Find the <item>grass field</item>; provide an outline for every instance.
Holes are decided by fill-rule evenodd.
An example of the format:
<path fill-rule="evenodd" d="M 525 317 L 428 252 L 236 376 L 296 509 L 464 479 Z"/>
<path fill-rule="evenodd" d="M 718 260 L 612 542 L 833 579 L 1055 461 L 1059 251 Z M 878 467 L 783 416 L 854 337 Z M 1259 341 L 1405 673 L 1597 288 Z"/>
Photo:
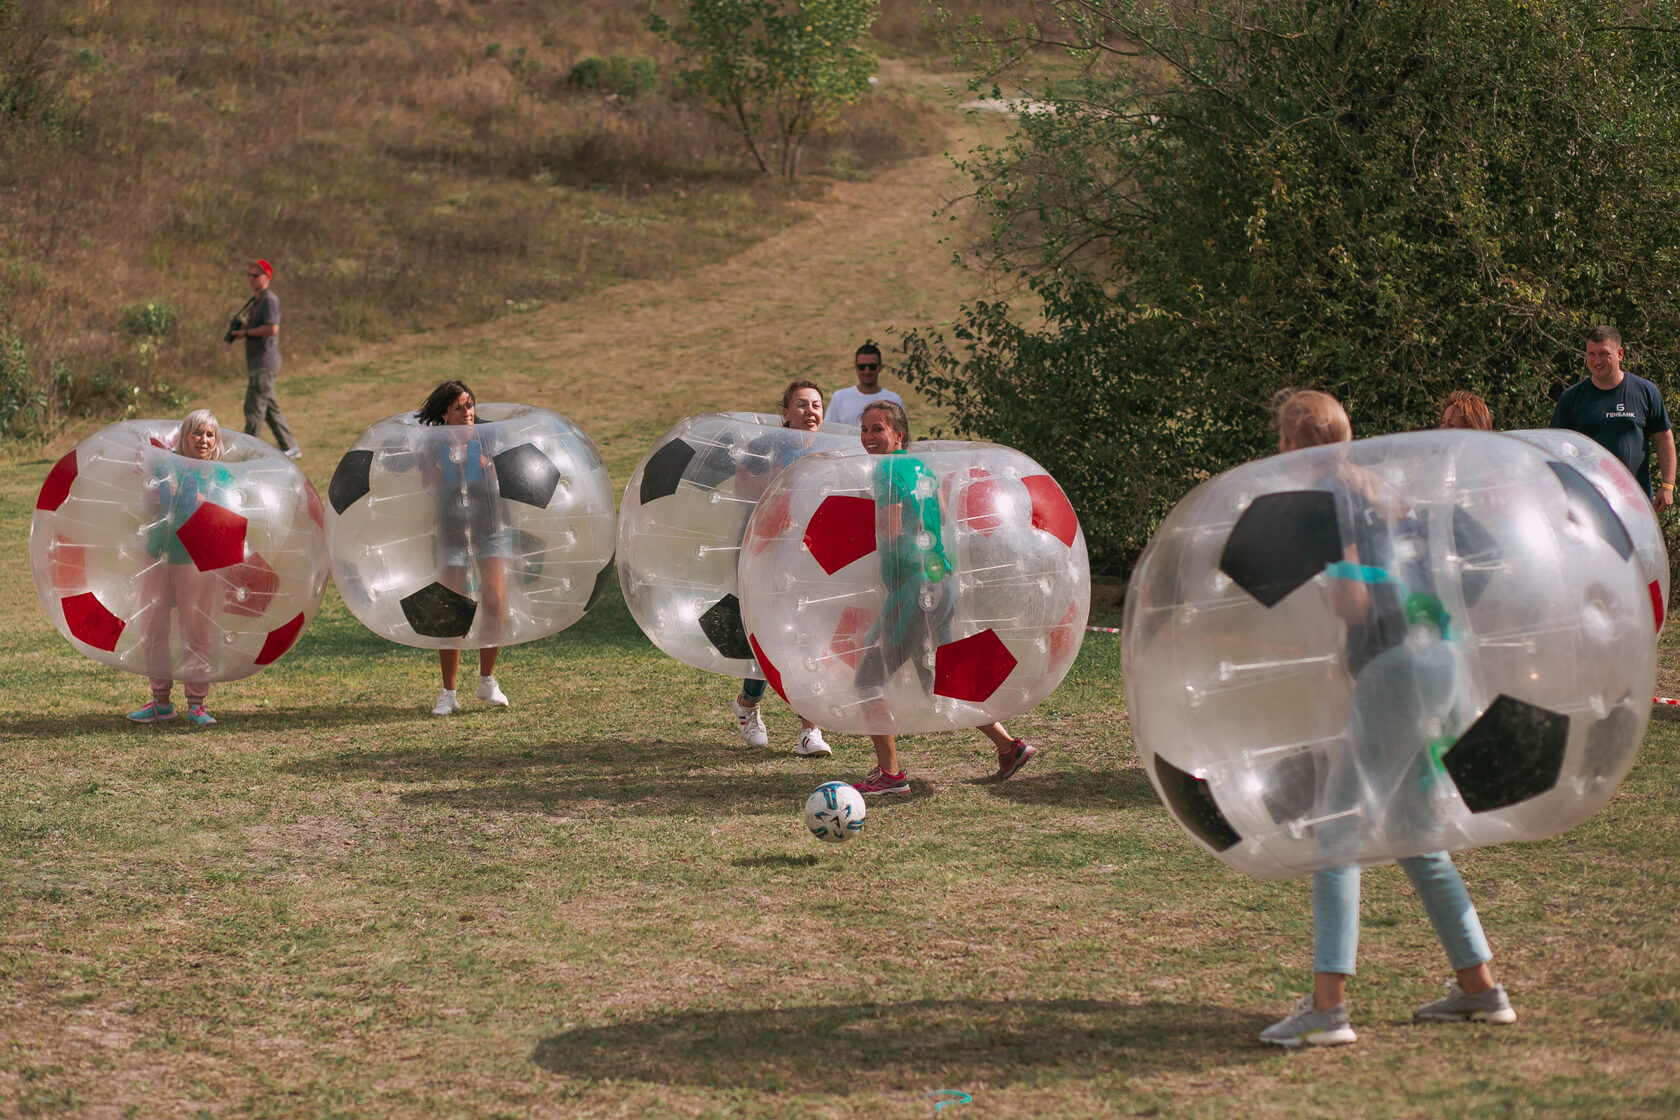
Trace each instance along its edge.
<path fill-rule="evenodd" d="M 1631 776 L 1604 812 L 1561 838 L 1470 853 L 1460 860 L 1521 1019 L 1508 1029 L 1414 1027 L 1410 1009 L 1435 995 L 1447 968 L 1415 898 L 1393 868 L 1368 875 L 1354 1048 L 1285 1056 L 1253 1037 L 1308 985 L 1310 922 L 1306 883 L 1247 880 L 1202 854 L 1161 809 L 1135 760 L 1122 697 L 1118 639 L 1093 633 L 1063 688 L 1012 726 L 1044 755 L 1008 785 L 984 783 L 991 752 L 976 735 L 919 736 L 905 741 L 916 796 L 874 808 L 860 841 L 829 848 L 803 832 L 798 803 L 820 780 L 861 776 L 871 764 L 866 743 L 836 736 L 833 760 L 793 758 L 794 717 L 770 699 L 771 750 L 744 748 L 727 713 L 733 685 L 665 659 L 640 635 L 615 593 L 569 632 L 506 651 L 498 672 L 514 707 L 434 720 L 435 658 L 370 635 L 333 594 L 296 649 L 269 671 L 211 694 L 221 725 L 202 733 L 125 725 L 144 687 L 76 655 L 34 606 L 25 557 L 30 507 L 49 460 L 9 460 L 0 477 L 0 674 L 11 702 L 0 739 L 0 1115 L 109 1117 L 931 1117 L 947 1088 L 944 1117 L 1651 1116 L 1680 1113 L 1680 921 L 1674 912 L 1680 865 L 1680 723 L 1656 720 Z M 693 411 L 764 406 L 787 377 L 814 373 L 832 389 L 860 336 L 949 318 L 974 279 L 950 272 L 928 212 L 954 189 L 940 159 L 920 159 L 798 205 L 797 221 L 742 253 L 659 278 L 613 286 L 500 326 L 433 332 L 288 371 L 280 390 L 318 489 L 362 426 L 417 402 L 442 377 L 464 374 L 485 398 L 555 406 L 597 437 L 619 485 L 654 436 Z M 241 386 L 231 378 L 202 402 L 235 418 Z M 1668 643 L 1659 689 L 1680 690 L 1680 654 Z"/>

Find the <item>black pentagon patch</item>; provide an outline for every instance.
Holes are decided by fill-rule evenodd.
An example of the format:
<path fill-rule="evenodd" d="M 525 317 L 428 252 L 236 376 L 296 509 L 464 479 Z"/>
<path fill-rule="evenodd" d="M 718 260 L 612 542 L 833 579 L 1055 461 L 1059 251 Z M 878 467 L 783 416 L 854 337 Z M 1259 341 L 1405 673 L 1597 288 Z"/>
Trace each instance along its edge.
<path fill-rule="evenodd" d="M 434 582 L 401 600 L 400 605 L 407 621 L 417 635 L 435 638 L 461 638 L 470 631 L 476 611 L 476 602 L 438 583 Z"/>
<path fill-rule="evenodd" d="M 583 608 L 586 613 L 595 607 L 602 597 L 608 585 L 610 575 L 613 570 L 613 557 L 609 557 L 597 576 L 590 595 Z"/>
<path fill-rule="evenodd" d="M 1461 508 L 1454 507 L 1452 528 L 1455 551 L 1462 561 L 1461 589 L 1466 606 L 1474 606 L 1503 558 L 1496 539 L 1476 518 Z"/>
<path fill-rule="evenodd" d="M 1511 806 L 1554 789 L 1561 774 L 1570 723 L 1568 716 L 1501 694 L 1442 757 L 1442 762 L 1472 813 L 1480 813 Z"/>
<path fill-rule="evenodd" d="M 1325 490 L 1279 492 L 1258 497 L 1241 513 L 1226 542 L 1218 567 L 1268 609 L 1341 558 L 1343 551 L 1337 521 L 1335 495 Z"/>
<path fill-rule="evenodd" d="M 1304 817 L 1317 804 L 1322 775 L 1319 755 L 1312 750 L 1302 750 L 1288 755 L 1259 774 L 1262 801 L 1273 822 L 1279 824 Z"/>
<path fill-rule="evenodd" d="M 1589 780 L 1597 787 L 1624 768 L 1628 758 L 1638 748 L 1640 739 L 1638 720 L 1630 705 L 1630 698 L 1624 697 L 1622 702 L 1610 710 L 1605 718 L 1594 723 L 1587 731 L 1584 762 L 1584 771 Z"/>
<path fill-rule="evenodd" d="M 1241 838 L 1231 827 L 1214 800 L 1208 782 L 1178 768 L 1157 754 L 1155 761 L 1157 777 L 1170 808 L 1182 824 L 1216 851 L 1224 851 L 1238 843 Z"/>
<path fill-rule="evenodd" d="M 1598 489 L 1572 467 L 1557 461 L 1548 461 L 1547 465 L 1563 484 L 1569 505 L 1569 517 L 1573 521 L 1592 530 L 1614 549 L 1624 561 L 1633 553 L 1633 544 L 1625 526 Z"/>
<path fill-rule="evenodd" d="M 493 457 L 496 473 L 499 496 L 506 500 L 519 502 L 539 508 L 546 508 L 558 484 L 560 472 L 551 459 L 533 444 L 526 443 L 501 452 Z"/>
<path fill-rule="evenodd" d="M 644 505 L 675 492 L 696 451 L 692 446 L 679 438 L 672 440 L 655 451 L 644 466 L 638 499 Z"/>
<path fill-rule="evenodd" d="M 700 628 L 715 649 L 727 659 L 751 659 L 753 654 L 745 632 L 738 597 L 729 593 L 710 607 L 699 619 Z"/>
<path fill-rule="evenodd" d="M 369 492 L 370 487 L 369 478 L 374 454 L 373 450 L 352 450 L 345 454 L 336 468 L 328 488 L 329 501 L 336 513 L 341 515 L 354 503 Z"/>

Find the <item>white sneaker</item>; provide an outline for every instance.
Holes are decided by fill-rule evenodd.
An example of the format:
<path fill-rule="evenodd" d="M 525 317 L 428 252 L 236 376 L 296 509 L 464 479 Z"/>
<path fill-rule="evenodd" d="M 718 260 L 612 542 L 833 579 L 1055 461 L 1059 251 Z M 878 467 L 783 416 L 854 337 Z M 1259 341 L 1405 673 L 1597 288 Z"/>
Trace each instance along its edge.
<path fill-rule="evenodd" d="M 460 710 L 456 690 L 444 689 L 440 691 L 438 699 L 432 711 L 433 715 L 445 716 L 453 714 Z"/>
<path fill-rule="evenodd" d="M 762 718 L 759 705 L 742 706 L 737 699 L 732 702 L 740 736 L 747 745 L 757 748 L 768 747 L 768 733 Z"/>
<path fill-rule="evenodd" d="M 508 698 L 500 689 L 494 676 L 480 676 L 478 685 L 475 694 L 478 699 L 493 707 L 509 707 Z"/>
<path fill-rule="evenodd" d="M 824 739 L 819 728 L 802 729 L 795 751 L 796 755 L 803 757 L 826 756 L 831 755 L 831 749 Z"/>

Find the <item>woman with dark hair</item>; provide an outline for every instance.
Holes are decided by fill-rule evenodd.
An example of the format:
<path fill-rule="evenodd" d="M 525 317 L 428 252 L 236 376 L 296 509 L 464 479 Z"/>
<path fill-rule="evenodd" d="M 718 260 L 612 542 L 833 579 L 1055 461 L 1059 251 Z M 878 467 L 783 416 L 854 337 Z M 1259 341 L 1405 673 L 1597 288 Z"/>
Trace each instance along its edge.
<path fill-rule="evenodd" d="M 761 437 L 750 444 L 737 472 L 734 492 L 736 497 L 756 503 L 779 472 L 807 452 L 799 443 Z M 814 381 L 799 379 L 791 382 L 783 392 L 780 404 L 782 427 L 802 432 L 817 432 L 823 423 L 823 401 L 820 387 Z M 768 735 L 759 706 L 767 687 L 766 680 L 746 678 L 732 705 L 740 736 L 750 746 L 760 748 L 768 746 Z M 794 752 L 801 757 L 826 756 L 832 752 L 815 723 L 801 717 L 802 729 Z"/>
<path fill-rule="evenodd" d="M 482 436 L 472 430 L 477 422 L 475 393 L 462 381 L 450 379 L 433 390 L 415 417 L 421 424 L 458 429 L 435 460 L 423 458 L 421 468 L 436 499 L 437 518 L 434 539 L 440 573 L 439 582 L 470 599 L 473 574 L 479 578 L 477 616 L 485 620 L 480 636 L 495 637 L 505 607 L 508 572 L 512 555 L 511 533 L 501 517 L 493 457 L 486 451 Z M 432 713 L 447 716 L 458 711 L 457 686 L 460 650 L 439 649 L 442 688 Z M 494 708 L 510 704 L 493 675 L 499 647 L 489 643 L 479 649 L 477 697 Z"/>
<path fill-rule="evenodd" d="M 885 529 L 877 528 L 881 575 L 888 594 L 880 616 L 865 639 L 866 650 L 856 672 L 855 685 L 868 704 L 884 710 L 887 681 L 906 663 L 912 664 L 925 690 L 931 691 L 934 678 L 923 649 L 948 641 L 952 607 L 951 568 L 941 538 L 941 514 L 934 476 L 922 462 L 904 451 L 910 435 L 903 406 L 884 400 L 867 405 L 862 414 L 862 444 L 870 455 L 883 457 L 874 470 L 872 483 L 877 509 L 885 512 Z M 908 794 L 911 787 L 906 773 L 899 768 L 894 734 L 871 734 L 878 765 L 866 778 L 852 785 L 865 796 Z M 1036 749 L 995 722 L 979 728 L 997 750 L 998 768 L 994 777 L 1001 781 L 1015 775 L 1036 753 Z"/>

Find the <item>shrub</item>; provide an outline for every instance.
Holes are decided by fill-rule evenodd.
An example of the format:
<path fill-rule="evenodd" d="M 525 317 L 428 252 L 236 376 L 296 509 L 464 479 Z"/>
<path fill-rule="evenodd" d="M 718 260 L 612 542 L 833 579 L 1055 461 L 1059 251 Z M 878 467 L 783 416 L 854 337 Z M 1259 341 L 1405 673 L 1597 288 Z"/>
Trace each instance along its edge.
<path fill-rule="evenodd" d="M 567 73 L 567 84 L 577 89 L 609 92 L 625 98 L 637 98 L 646 96 L 656 91 L 659 83 L 657 67 L 652 59 L 641 56 L 614 55 L 608 59 L 592 56 L 581 59 Z"/>
<path fill-rule="evenodd" d="M 119 314 L 119 328 L 124 334 L 141 339 L 160 339 L 170 333 L 178 317 L 177 310 L 169 303 L 156 300 L 150 300 L 143 304 L 134 304 L 123 307 Z"/>

